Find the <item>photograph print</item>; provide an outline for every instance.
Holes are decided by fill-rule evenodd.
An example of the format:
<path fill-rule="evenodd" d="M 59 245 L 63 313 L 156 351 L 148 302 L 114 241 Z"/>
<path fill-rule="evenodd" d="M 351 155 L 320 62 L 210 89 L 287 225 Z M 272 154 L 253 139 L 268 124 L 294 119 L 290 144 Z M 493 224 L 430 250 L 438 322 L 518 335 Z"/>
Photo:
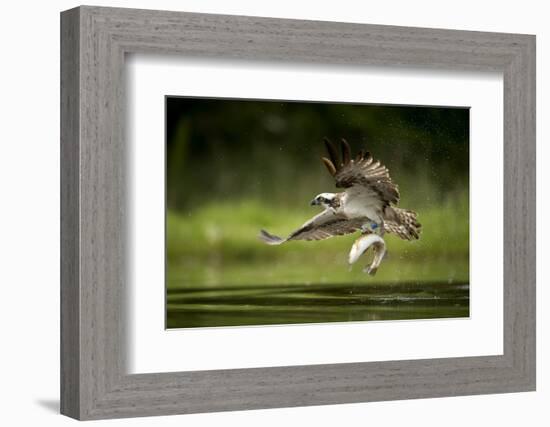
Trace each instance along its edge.
<path fill-rule="evenodd" d="M 456 318 L 469 317 L 469 108 L 448 106 L 419 106 L 165 96 L 166 131 L 166 328 L 188 328 Z"/>

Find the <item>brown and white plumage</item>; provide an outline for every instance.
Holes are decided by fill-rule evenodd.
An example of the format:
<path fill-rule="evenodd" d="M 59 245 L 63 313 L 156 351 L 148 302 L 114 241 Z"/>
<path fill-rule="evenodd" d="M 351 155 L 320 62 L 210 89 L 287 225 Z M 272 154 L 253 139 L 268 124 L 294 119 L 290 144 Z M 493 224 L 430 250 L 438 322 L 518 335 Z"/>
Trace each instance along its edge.
<path fill-rule="evenodd" d="M 325 143 L 330 159 L 323 157 L 322 159 L 330 174 L 334 177 L 337 188 L 354 188 L 364 192 L 373 192 L 384 205 L 395 204 L 399 202 L 399 193 L 398 186 L 392 182 L 387 168 L 378 161 L 374 160 L 369 152 L 360 151 L 355 158 L 352 158 L 350 147 L 346 140 L 342 139 L 341 144 L 342 158 L 340 159 L 334 145 L 326 138 Z"/>
<path fill-rule="evenodd" d="M 326 209 L 305 223 L 286 238 L 282 238 L 261 230 L 259 238 L 269 245 L 277 245 L 293 240 L 321 240 L 360 231 L 363 235 L 376 233 L 381 237 L 385 232 L 395 234 L 405 240 L 418 239 L 421 228 L 416 212 L 396 207 L 400 197 L 398 187 L 393 182 L 386 167 L 373 159 L 369 152 L 359 152 L 356 157 L 352 157 L 349 144 L 342 138 L 340 146 L 341 157 L 335 146 L 326 138 L 325 143 L 329 157 L 323 157 L 322 160 L 328 171 L 334 177 L 336 187 L 346 189 L 340 193 L 321 193 L 312 201 L 312 205 L 322 205 Z M 372 264 L 368 271 L 373 275 L 385 252 L 385 244 L 381 238 L 375 239 L 363 239 L 361 247 L 363 253 L 371 246 L 378 250 L 377 265 Z M 355 262 L 357 256 L 350 256 L 350 262 Z"/>
<path fill-rule="evenodd" d="M 378 161 L 374 160 L 369 152 L 360 151 L 355 158 L 352 157 L 350 147 L 346 140 L 342 139 L 340 146 L 342 155 L 341 159 L 333 144 L 326 138 L 325 143 L 330 158 L 323 157 L 322 160 L 329 172 L 334 177 L 337 188 L 345 188 L 342 198 L 344 202 L 343 212 L 349 217 L 366 216 L 371 220 L 380 225 L 385 232 L 394 233 L 405 240 L 418 239 L 421 227 L 415 212 L 396 207 L 400 197 L 398 186 L 392 181 L 387 168 Z"/>
<path fill-rule="evenodd" d="M 419 239 L 419 235 L 421 231 L 421 225 L 417 219 L 417 213 L 413 211 L 395 207 L 392 207 L 397 219 L 386 219 L 384 222 L 384 231 L 395 234 L 405 240 Z"/>
<path fill-rule="evenodd" d="M 315 240 L 323 240 L 334 236 L 338 236 L 353 233 L 361 229 L 364 219 L 349 219 L 342 215 L 336 214 L 330 210 L 325 210 L 306 222 L 299 228 L 293 232 L 286 238 L 282 238 L 271 234 L 264 230 L 260 230 L 260 238 L 266 243 L 272 245 L 277 245 L 292 240 L 304 240 L 308 241 Z"/>

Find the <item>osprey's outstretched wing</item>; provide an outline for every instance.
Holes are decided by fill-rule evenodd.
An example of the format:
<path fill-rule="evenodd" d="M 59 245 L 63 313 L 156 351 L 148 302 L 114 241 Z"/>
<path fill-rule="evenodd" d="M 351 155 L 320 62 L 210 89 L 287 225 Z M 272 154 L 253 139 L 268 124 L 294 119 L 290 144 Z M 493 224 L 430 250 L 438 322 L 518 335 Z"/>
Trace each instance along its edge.
<path fill-rule="evenodd" d="M 330 141 L 325 138 L 325 143 L 330 159 L 323 157 L 322 159 L 329 172 L 335 179 L 336 187 L 342 188 L 346 188 L 354 187 L 363 191 L 376 195 L 381 201 L 383 206 L 388 206 L 391 204 L 397 204 L 399 200 L 399 193 L 397 185 L 392 182 L 387 168 L 378 161 L 375 161 L 368 152 L 360 151 L 356 157 L 352 159 L 350 145 L 343 138 L 341 141 L 341 147 L 342 158 L 338 155 L 338 151 Z"/>
<path fill-rule="evenodd" d="M 259 237 L 262 241 L 270 245 L 278 245 L 291 240 L 323 240 L 335 236 L 349 234 L 359 230 L 366 220 L 365 218 L 355 218 L 350 220 L 343 216 L 335 214 L 330 210 L 325 210 L 308 221 L 299 228 L 293 232 L 286 238 L 282 238 L 271 234 L 261 229 Z"/>
<path fill-rule="evenodd" d="M 340 145 L 341 160 L 337 148 L 326 138 L 325 143 L 330 158 L 322 158 L 323 162 L 334 179 L 337 187 L 345 188 L 348 195 L 348 203 L 353 204 L 353 200 L 359 201 L 357 204 L 372 208 L 379 211 L 384 223 L 384 231 L 395 234 L 406 240 L 418 239 L 421 231 L 421 225 L 418 221 L 416 212 L 395 207 L 399 201 L 399 191 L 397 185 L 391 180 L 388 169 L 378 161 L 374 160 L 370 154 L 360 151 L 356 157 L 352 159 L 350 145 L 343 138 Z"/>

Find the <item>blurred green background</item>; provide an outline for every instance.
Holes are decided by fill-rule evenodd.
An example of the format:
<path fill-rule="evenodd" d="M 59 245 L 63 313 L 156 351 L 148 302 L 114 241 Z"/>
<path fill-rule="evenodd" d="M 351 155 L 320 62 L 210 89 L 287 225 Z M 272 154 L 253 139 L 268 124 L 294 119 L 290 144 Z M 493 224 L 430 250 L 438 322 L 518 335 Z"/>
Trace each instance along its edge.
<path fill-rule="evenodd" d="M 167 275 L 167 327 L 222 326 L 339 321 L 457 317 L 469 315 L 469 109 L 462 108 L 422 107 L 166 97 L 167 214 L 166 219 Z M 319 159 L 325 155 L 322 140 L 325 136 L 335 141 L 344 136 L 355 152 L 363 147 L 389 168 L 393 180 L 400 186 L 401 198 L 399 206 L 417 211 L 423 228 L 420 240 L 409 243 L 391 235 L 385 235 L 388 254 L 374 278 L 361 271 L 369 260 L 366 256 L 350 269 L 346 257 L 357 235 L 344 236 L 318 242 L 292 242 L 275 248 L 262 243 L 256 238 L 261 227 L 284 237 L 320 211 L 308 203 L 318 193 L 339 191 Z"/>

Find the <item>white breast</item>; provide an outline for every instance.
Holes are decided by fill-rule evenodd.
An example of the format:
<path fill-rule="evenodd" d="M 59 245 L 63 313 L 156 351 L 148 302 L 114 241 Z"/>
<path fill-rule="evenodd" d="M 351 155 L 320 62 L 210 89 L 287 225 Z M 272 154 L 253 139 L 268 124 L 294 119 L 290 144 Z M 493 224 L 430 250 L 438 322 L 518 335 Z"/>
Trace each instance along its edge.
<path fill-rule="evenodd" d="M 382 208 L 383 204 L 376 193 L 363 187 L 351 187 L 345 191 L 343 199 L 343 208 L 344 214 L 350 218 L 363 217 L 367 217 L 373 221 L 380 223 L 382 222 Z"/>

